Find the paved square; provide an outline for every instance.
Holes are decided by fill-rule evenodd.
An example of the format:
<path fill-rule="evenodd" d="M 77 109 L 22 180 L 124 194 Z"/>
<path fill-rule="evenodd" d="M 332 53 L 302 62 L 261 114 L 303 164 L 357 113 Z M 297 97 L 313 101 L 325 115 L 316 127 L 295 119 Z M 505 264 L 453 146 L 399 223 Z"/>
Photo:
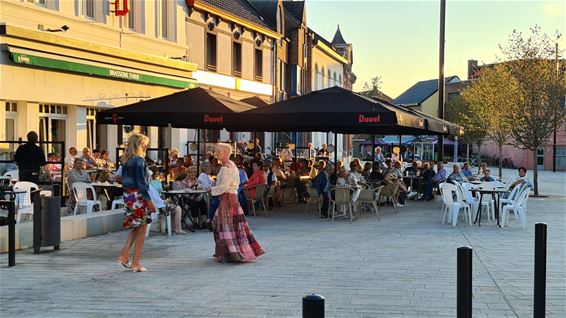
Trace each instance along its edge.
<path fill-rule="evenodd" d="M 0 255 L 0 317 L 129 317 L 302 317 L 301 300 L 305 294 L 315 292 L 326 296 L 326 317 L 456 317 L 456 248 L 465 245 L 473 246 L 473 298 L 474 317 L 532 317 L 533 286 L 534 222 L 548 222 L 547 317 L 566 317 L 566 220 L 564 196 L 529 199 L 528 227 L 525 231 L 512 219 L 510 226 L 502 229 L 487 223 L 481 227 L 460 223 L 455 227 L 440 223 L 440 202 L 410 202 L 396 215 L 391 207 L 384 207 L 382 221 L 378 224 L 372 214 L 352 223 L 348 221 L 331 222 L 303 215 L 304 205 L 289 205 L 279 208 L 268 217 L 250 217 L 252 231 L 268 253 L 251 264 L 218 264 L 212 260 L 213 238 L 209 231 L 171 237 L 152 233 L 145 247 L 142 262 L 150 271 L 144 274 L 121 271 L 115 261 L 125 239 L 126 231 L 63 243 L 60 251 L 34 255 L 31 250 L 19 251 L 16 257 L 17 267 L 7 268 L 7 254 Z"/>

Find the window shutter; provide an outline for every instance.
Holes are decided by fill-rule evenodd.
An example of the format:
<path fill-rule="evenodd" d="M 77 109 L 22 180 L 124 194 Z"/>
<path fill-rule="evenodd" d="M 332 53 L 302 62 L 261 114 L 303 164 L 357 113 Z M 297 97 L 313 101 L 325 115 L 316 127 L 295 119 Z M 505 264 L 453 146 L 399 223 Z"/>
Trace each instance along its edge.
<path fill-rule="evenodd" d="M 176 1 L 168 1 L 167 4 L 168 4 L 167 21 L 167 39 L 171 41 L 176 41 Z"/>
<path fill-rule="evenodd" d="M 59 11 L 59 0 L 46 0 L 46 6 L 47 8 L 55 11 Z"/>

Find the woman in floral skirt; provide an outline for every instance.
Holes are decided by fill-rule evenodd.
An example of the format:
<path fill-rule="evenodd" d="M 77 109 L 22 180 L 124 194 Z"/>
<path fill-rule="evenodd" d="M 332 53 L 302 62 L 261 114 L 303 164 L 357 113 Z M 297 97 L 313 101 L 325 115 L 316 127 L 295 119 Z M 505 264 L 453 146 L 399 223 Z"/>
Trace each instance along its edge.
<path fill-rule="evenodd" d="M 144 160 L 146 150 L 149 140 L 147 136 L 137 133 L 132 133 L 127 142 L 127 146 L 125 151 L 121 158 L 122 166 L 122 181 L 124 202 L 126 210 L 123 223 L 123 227 L 134 229 L 129 233 L 122 252 L 118 259 L 118 263 L 125 268 L 130 268 L 135 272 L 144 272 L 148 270 L 142 266 L 139 261 L 143 248 L 145 239 L 146 227 L 151 222 L 151 218 L 149 214 L 155 212 L 156 209 L 150 197 L 149 192 L 148 169 Z M 128 260 L 130 248 L 134 245 L 134 253 L 131 265 Z"/>
<path fill-rule="evenodd" d="M 239 171 L 236 165 L 229 158 L 231 151 L 231 146 L 227 144 L 218 143 L 215 148 L 215 154 L 222 166 L 217 176 L 216 185 L 211 188 L 212 195 L 219 197 L 220 203 L 213 220 L 213 233 L 215 241 L 215 251 L 214 256 L 218 262 L 248 262 L 265 253 L 254 237 L 247 222 L 242 209 L 238 202 L 237 194 L 239 183 Z"/>

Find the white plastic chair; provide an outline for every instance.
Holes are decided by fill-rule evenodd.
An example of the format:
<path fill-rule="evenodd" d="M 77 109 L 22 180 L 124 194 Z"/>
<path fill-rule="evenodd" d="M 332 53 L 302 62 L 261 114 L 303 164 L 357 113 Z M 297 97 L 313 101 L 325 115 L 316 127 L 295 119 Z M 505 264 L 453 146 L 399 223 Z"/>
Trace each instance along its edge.
<path fill-rule="evenodd" d="M 148 237 L 150 232 L 151 226 L 152 225 L 158 222 L 154 222 L 160 220 L 160 216 L 164 216 L 158 212 L 156 213 L 152 213 L 150 217 L 152 218 L 152 223 L 147 226 L 146 229 L 146 237 Z M 172 227 L 171 214 L 169 214 L 165 216 L 166 219 L 168 236 L 172 236 Z M 158 223 L 159 228 L 160 228 L 160 224 Z"/>
<path fill-rule="evenodd" d="M 4 173 L 4 176 L 10 177 L 10 178 L 19 180 L 19 170 L 10 170 L 12 171 L 8 171 Z"/>
<path fill-rule="evenodd" d="M 348 187 L 337 187 L 330 190 L 330 203 L 332 206 L 332 216 L 331 221 L 333 222 L 336 217 L 346 216 L 346 211 L 339 215 L 335 215 L 336 210 L 337 206 L 340 207 L 347 207 L 350 218 L 350 222 L 354 221 L 353 220 L 353 204 L 352 199 L 353 189 Z M 334 197 L 334 199 L 331 198 Z"/>
<path fill-rule="evenodd" d="M 475 218 L 478 211 L 479 205 L 479 198 L 473 195 L 472 190 L 473 185 L 470 183 L 465 183 L 459 184 L 458 182 L 458 186 L 461 187 L 461 190 L 464 195 L 464 201 L 470 205 L 472 210 L 471 212 L 472 218 Z M 488 216 L 488 220 L 490 221 L 495 218 L 495 213 L 494 204 L 493 200 L 486 197 L 481 203 L 481 209 L 486 211 Z"/>
<path fill-rule="evenodd" d="M 510 188 L 511 184 L 513 184 L 515 180 L 515 177 L 512 176 L 508 178 L 507 179 L 505 182 L 505 188 L 508 189 Z"/>
<path fill-rule="evenodd" d="M 307 187 L 308 197 L 306 198 L 307 202 L 305 210 L 305 215 L 307 215 L 309 206 L 312 204 L 316 204 L 318 214 L 316 215 L 320 217 L 322 215 L 321 210 L 323 199 L 316 189 L 310 186 Z"/>
<path fill-rule="evenodd" d="M 114 199 L 111 204 L 111 209 L 114 210 L 118 208 L 118 205 L 120 205 L 124 206 L 124 202 L 123 198 L 117 198 L 119 199 Z"/>
<path fill-rule="evenodd" d="M 464 202 L 463 199 L 462 194 L 460 194 L 456 185 L 444 182 L 439 185 L 444 205 L 443 210 L 442 225 L 446 220 L 447 216 L 449 217 L 448 221 L 452 220 L 450 221 L 454 227 L 457 223 L 459 211 L 463 209 L 469 223 L 471 226 L 471 220 L 470 205 Z M 454 197 L 456 197 L 456 201 L 454 201 Z"/>
<path fill-rule="evenodd" d="M 517 197 L 520 193 L 522 189 L 523 189 L 525 184 L 522 184 L 515 186 L 511 191 L 508 197 L 506 198 L 500 198 L 499 203 L 499 211 L 502 211 L 503 206 L 507 204 L 509 204 L 515 201 Z"/>
<path fill-rule="evenodd" d="M 509 212 L 513 211 L 515 218 L 519 220 L 523 229 L 527 228 L 526 227 L 526 207 L 528 198 L 531 190 L 527 187 L 523 187 L 517 196 L 515 201 L 509 203 L 503 207 L 501 217 L 501 221 L 500 223 L 502 228 L 509 222 L 508 218 L 509 216 Z"/>
<path fill-rule="evenodd" d="M 39 189 L 38 185 L 34 183 L 25 181 L 20 181 L 13 186 L 14 190 L 25 190 L 25 193 L 16 195 L 16 203 L 18 207 L 16 218 L 16 223 L 20 223 L 21 217 L 22 214 L 33 215 L 34 207 L 31 198 L 31 189 Z"/>
<path fill-rule="evenodd" d="M 75 197 L 76 203 L 74 210 L 74 216 L 77 213 L 79 206 L 86 206 L 86 214 L 92 214 L 94 206 L 98 206 L 100 211 L 102 209 L 102 205 L 100 201 L 96 199 L 96 192 L 93 186 L 87 183 L 80 182 L 76 182 L 72 184 L 73 188 L 73 193 Z M 89 199 L 89 191 L 91 194 L 93 199 Z"/>

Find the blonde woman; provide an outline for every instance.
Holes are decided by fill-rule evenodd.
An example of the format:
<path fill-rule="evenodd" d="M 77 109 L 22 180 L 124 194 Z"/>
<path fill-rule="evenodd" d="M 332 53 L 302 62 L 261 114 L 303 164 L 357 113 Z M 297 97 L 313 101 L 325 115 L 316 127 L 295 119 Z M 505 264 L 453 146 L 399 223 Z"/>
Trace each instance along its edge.
<path fill-rule="evenodd" d="M 140 258 L 143 248 L 145 239 L 146 227 L 151 221 L 150 213 L 157 212 L 149 194 L 149 190 L 148 169 L 144 160 L 147 146 L 149 142 L 148 137 L 138 133 L 134 133 L 128 138 L 126 150 L 121 158 L 122 166 L 122 181 L 124 201 L 126 210 L 123 225 L 124 227 L 133 229 L 128 236 L 121 254 L 118 259 L 119 264 L 126 268 L 130 268 L 135 272 L 144 272 L 148 270 L 140 265 Z M 129 252 L 132 246 L 134 246 L 134 253 L 131 265 L 128 260 Z"/>
<path fill-rule="evenodd" d="M 213 233 L 215 241 L 215 251 L 214 256 L 218 262 L 248 262 L 265 253 L 258 242 L 255 239 L 250 229 L 241 207 L 238 202 L 237 193 L 240 180 L 239 175 L 239 171 L 235 163 L 228 159 L 231 153 L 231 145 L 220 143 L 215 146 L 215 155 L 222 165 L 216 180 L 216 185 L 211 187 L 211 192 L 213 196 L 218 196 L 220 201 L 218 208 L 212 222 L 213 224 Z"/>

